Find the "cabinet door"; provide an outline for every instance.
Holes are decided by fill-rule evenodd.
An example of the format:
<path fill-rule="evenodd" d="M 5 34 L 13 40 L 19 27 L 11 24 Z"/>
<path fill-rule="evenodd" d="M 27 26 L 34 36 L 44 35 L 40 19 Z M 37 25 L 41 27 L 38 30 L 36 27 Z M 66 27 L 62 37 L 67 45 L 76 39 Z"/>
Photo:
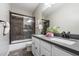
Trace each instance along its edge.
<path fill-rule="evenodd" d="M 46 50 L 45 48 L 41 47 L 40 54 L 42 56 L 51 56 L 51 51 Z"/>
<path fill-rule="evenodd" d="M 33 36 L 32 38 L 32 52 L 34 56 L 35 54 L 35 42 Z"/>
<path fill-rule="evenodd" d="M 39 54 L 39 41 L 40 43 L 39 39 L 38 39 L 34 37 L 32 37 L 33 42 L 32 47 L 33 51 L 32 49 L 32 53 L 36 56 L 39 56 L 40 52 Z"/>
<path fill-rule="evenodd" d="M 49 43 L 42 40 L 40 40 L 40 45 L 42 46 L 49 51 L 51 51 L 52 47 L 53 46 Z"/>
<path fill-rule="evenodd" d="M 52 45 L 52 56 L 73 56 L 71 54 L 63 49 L 56 46 Z"/>
<path fill-rule="evenodd" d="M 39 44 L 35 44 L 35 52 L 36 56 L 39 56 L 40 52 L 39 53 L 40 49 L 39 51 L 40 47 L 39 49 Z"/>

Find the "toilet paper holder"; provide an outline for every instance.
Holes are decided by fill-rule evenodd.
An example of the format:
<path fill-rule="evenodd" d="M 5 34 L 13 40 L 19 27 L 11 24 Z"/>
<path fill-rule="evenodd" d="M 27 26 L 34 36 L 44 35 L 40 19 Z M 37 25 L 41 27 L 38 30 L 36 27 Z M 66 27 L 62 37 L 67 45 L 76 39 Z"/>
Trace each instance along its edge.
<path fill-rule="evenodd" d="M 3 31 L 3 36 L 5 36 L 9 31 L 9 27 L 10 29 L 9 25 L 9 23 L 7 27 L 7 22 L 6 22 L 2 20 L 0 20 L 0 22 L 3 22 L 3 28 L 4 26 Z M 6 34 L 6 30 L 8 28 L 7 32 Z"/>

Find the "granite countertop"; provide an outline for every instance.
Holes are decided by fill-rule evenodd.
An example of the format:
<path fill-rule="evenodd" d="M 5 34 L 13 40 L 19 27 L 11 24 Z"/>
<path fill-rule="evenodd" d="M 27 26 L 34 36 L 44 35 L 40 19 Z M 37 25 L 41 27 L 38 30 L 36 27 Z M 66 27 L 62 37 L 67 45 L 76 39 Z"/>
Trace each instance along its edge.
<path fill-rule="evenodd" d="M 49 42 L 52 44 L 54 43 L 68 48 L 75 50 L 77 53 L 77 50 L 79 55 L 79 40 L 75 39 L 70 39 L 62 38 L 69 41 L 74 41 L 75 43 L 71 45 L 70 45 L 63 43 L 52 40 L 51 39 L 51 37 L 45 37 L 47 36 L 44 35 L 33 35 L 33 36 L 41 39 Z M 59 37 L 55 36 L 56 37 L 52 37 L 53 38 L 61 38 L 63 37 Z"/>

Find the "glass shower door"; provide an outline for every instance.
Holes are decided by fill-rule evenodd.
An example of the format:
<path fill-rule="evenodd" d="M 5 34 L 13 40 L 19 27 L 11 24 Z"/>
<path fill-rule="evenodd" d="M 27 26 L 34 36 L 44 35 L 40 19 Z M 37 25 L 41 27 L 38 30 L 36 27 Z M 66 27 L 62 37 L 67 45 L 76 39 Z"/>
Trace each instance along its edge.
<path fill-rule="evenodd" d="M 12 43 L 16 43 L 20 42 L 27 41 L 31 40 L 32 36 L 33 33 L 34 35 L 35 29 L 35 21 L 33 17 L 21 16 L 12 14 L 14 15 L 11 16 L 10 25 L 11 25 L 10 28 L 11 26 L 10 33 L 10 42 Z"/>
<path fill-rule="evenodd" d="M 23 23 L 23 27 L 24 39 L 30 39 L 31 38 L 33 33 L 33 29 L 34 25 L 33 26 L 34 22 L 33 19 L 29 17 L 24 17 Z"/>

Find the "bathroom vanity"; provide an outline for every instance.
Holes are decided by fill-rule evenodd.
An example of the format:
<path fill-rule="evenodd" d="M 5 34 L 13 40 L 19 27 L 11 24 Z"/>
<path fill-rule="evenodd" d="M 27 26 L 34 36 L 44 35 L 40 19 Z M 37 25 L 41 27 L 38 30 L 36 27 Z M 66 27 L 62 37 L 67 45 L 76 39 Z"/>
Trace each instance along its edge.
<path fill-rule="evenodd" d="M 32 43 L 32 52 L 34 56 L 75 56 L 79 55 L 79 40 L 73 39 L 69 39 L 58 37 L 47 37 L 44 35 L 33 35 L 32 38 L 33 42 Z"/>

